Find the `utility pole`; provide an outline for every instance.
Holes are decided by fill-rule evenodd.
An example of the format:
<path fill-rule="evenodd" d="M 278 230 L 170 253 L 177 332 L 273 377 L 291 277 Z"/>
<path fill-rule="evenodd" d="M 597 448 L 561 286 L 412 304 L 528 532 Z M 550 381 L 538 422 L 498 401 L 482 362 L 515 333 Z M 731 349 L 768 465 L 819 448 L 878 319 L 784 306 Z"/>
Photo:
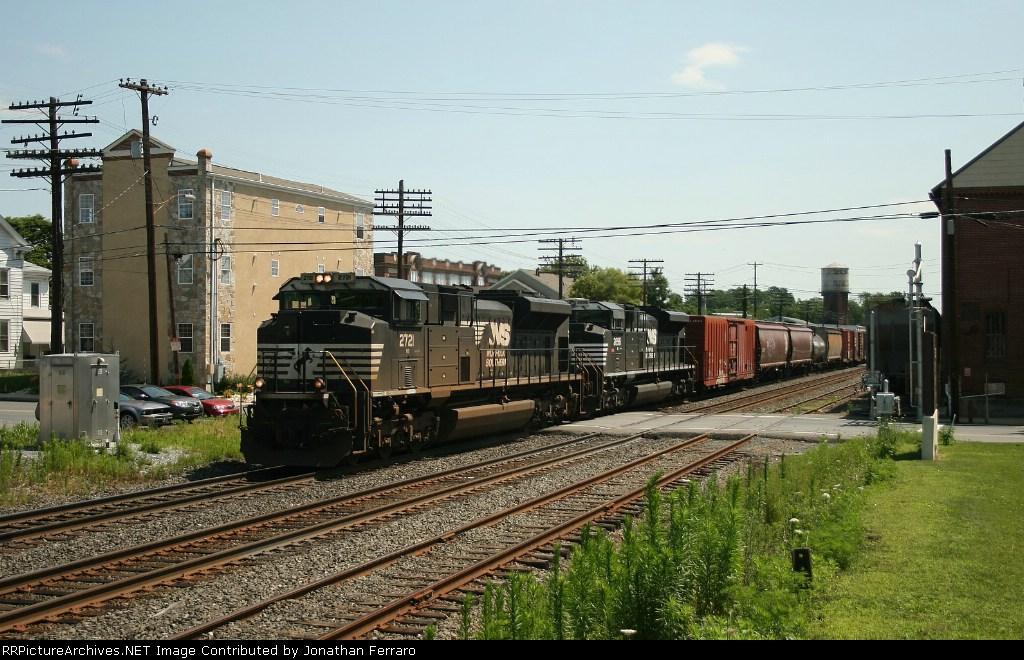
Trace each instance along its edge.
<path fill-rule="evenodd" d="M 77 116 L 78 106 L 93 103 L 79 98 L 74 101 L 62 102 L 52 96 L 48 102 L 34 102 L 9 105 L 10 110 L 46 109 L 47 134 L 12 139 L 12 144 L 26 144 L 34 142 L 49 143 L 48 149 L 10 151 L 7 156 L 16 159 L 38 159 L 48 163 L 48 167 L 16 170 L 11 172 L 11 176 L 23 178 L 32 177 L 49 177 L 51 187 L 51 236 L 52 246 L 51 322 L 50 353 L 60 353 L 64 352 L 63 331 L 63 201 L 62 188 L 64 176 L 80 172 L 99 172 L 101 167 L 94 165 L 81 166 L 76 159 L 80 157 L 100 157 L 100 152 L 95 149 L 59 149 L 60 140 L 92 136 L 91 133 L 71 133 L 57 134 L 61 125 L 75 123 L 98 123 L 98 119 L 86 117 L 74 119 L 58 117 L 58 108 L 73 106 Z M 29 119 L 9 119 L 1 122 L 15 124 L 35 124 L 42 129 L 42 121 Z"/>
<path fill-rule="evenodd" d="M 949 388 L 948 397 L 949 416 L 952 423 L 956 422 L 959 411 L 960 386 L 958 317 L 959 313 L 956 286 L 955 228 L 957 216 L 955 208 L 955 196 L 953 188 L 953 177 L 951 161 L 951 150 L 944 151 L 945 181 L 944 189 L 945 201 L 943 211 L 943 240 L 942 269 L 943 319 L 948 319 L 948 334 L 943 334 L 943 344 L 949 346 L 946 370 L 947 383 Z"/>
<path fill-rule="evenodd" d="M 558 275 L 558 297 L 561 301 L 564 297 L 564 288 L 563 279 L 567 274 L 577 278 L 579 270 L 579 264 L 567 259 L 569 251 L 578 251 L 582 249 L 576 244 L 577 238 L 560 238 L 556 239 L 542 239 L 539 243 L 557 243 L 557 247 L 540 247 L 540 251 L 558 251 L 557 257 L 540 257 L 548 262 L 543 266 Z"/>
<path fill-rule="evenodd" d="M 404 234 L 409 231 L 430 230 L 425 225 L 406 226 L 404 222 L 406 216 L 431 216 L 431 190 L 405 190 L 404 185 L 404 180 L 400 180 L 398 190 L 377 190 L 373 215 L 396 215 L 399 223 L 396 227 L 379 226 L 375 228 L 396 231 L 397 235 L 397 279 L 407 279 L 403 248 Z"/>
<path fill-rule="evenodd" d="M 648 287 L 647 289 L 648 275 L 647 264 L 659 263 L 663 263 L 663 260 L 654 260 L 642 259 L 640 260 L 630 260 L 629 263 L 637 263 L 642 264 L 642 299 L 644 305 L 649 305 L 648 296 Z M 657 273 L 659 269 L 652 269 L 652 275 Z"/>
<path fill-rule="evenodd" d="M 705 302 L 705 295 L 707 290 L 713 285 L 712 273 L 688 273 L 685 280 L 689 283 L 694 283 L 693 286 L 689 286 L 687 290 L 696 293 L 698 300 L 698 314 L 704 315 L 706 309 Z"/>
<path fill-rule="evenodd" d="M 164 239 L 165 252 L 166 260 L 169 298 L 170 324 L 170 334 L 172 338 L 171 348 L 173 357 L 173 373 L 175 385 L 180 385 L 179 353 L 180 347 L 180 342 L 177 332 L 174 293 L 173 269 L 171 262 L 172 255 L 170 250 L 169 239 L 165 232 Z M 176 264 L 182 255 L 176 254 L 173 257 Z"/>
<path fill-rule="evenodd" d="M 754 266 L 754 278 L 753 285 L 754 283 L 753 300 L 753 313 L 752 317 L 756 320 L 758 310 L 757 267 L 764 264 L 756 261 L 748 264 Z"/>
<path fill-rule="evenodd" d="M 143 141 L 146 229 L 147 235 L 147 273 L 148 277 L 151 383 L 160 385 L 159 337 L 157 300 L 156 249 L 155 227 L 152 185 L 151 149 L 149 128 L 150 124 L 148 100 L 150 95 L 167 95 L 167 88 L 153 87 L 148 84 L 146 79 L 141 79 L 139 83 L 133 83 L 128 79 L 120 81 L 120 87 L 140 92 L 141 98 Z"/>

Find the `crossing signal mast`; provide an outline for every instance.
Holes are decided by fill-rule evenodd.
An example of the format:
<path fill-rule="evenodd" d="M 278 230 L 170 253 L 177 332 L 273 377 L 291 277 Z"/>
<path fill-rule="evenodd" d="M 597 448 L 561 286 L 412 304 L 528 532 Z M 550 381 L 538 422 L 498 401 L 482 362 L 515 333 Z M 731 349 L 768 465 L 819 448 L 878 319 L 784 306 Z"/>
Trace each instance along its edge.
<path fill-rule="evenodd" d="M 65 124 L 99 123 L 96 117 L 77 117 L 79 106 L 93 103 L 79 97 L 74 101 L 61 101 L 53 96 L 47 102 L 39 101 L 11 104 L 8 110 L 42 110 L 46 116 L 42 119 L 5 119 L 2 124 L 34 124 L 46 133 L 39 135 L 20 137 L 11 140 L 12 144 L 43 143 L 47 148 L 11 150 L 7 154 L 7 158 L 39 160 L 46 164 L 42 167 L 18 169 L 11 172 L 11 176 L 22 178 L 37 177 L 50 179 L 52 208 L 51 213 L 52 268 L 50 353 L 64 353 L 63 334 L 63 206 L 62 185 L 65 177 L 75 173 L 100 171 L 100 165 L 80 165 L 78 158 L 100 157 L 100 152 L 95 149 L 61 149 L 60 141 L 88 137 L 92 133 L 59 132 Z M 57 115 L 61 108 L 74 107 L 72 118 Z"/>

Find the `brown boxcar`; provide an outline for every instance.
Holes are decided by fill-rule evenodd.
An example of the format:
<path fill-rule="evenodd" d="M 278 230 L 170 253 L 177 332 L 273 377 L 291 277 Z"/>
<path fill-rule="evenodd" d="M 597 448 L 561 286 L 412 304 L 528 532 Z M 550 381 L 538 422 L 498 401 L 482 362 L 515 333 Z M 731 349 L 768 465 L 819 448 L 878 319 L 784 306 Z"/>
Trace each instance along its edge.
<path fill-rule="evenodd" d="M 790 336 L 791 351 L 789 362 L 790 369 L 795 371 L 805 369 L 809 367 L 812 361 L 813 356 L 812 351 L 812 345 L 813 331 L 810 327 L 798 325 L 787 326 Z"/>
<path fill-rule="evenodd" d="M 691 315 L 687 323 L 685 338 L 688 345 L 693 346 L 694 353 L 700 361 L 701 370 L 697 380 L 705 387 L 717 387 L 754 378 L 756 365 L 756 332 L 753 320 L 725 317 Z"/>
<path fill-rule="evenodd" d="M 759 378 L 774 374 L 781 375 L 787 372 L 790 352 L 790 335 L 785 325 L 761 321 L 757 321 L 755 325 L 756 329 L 756 338 L 757 373 Z"/>

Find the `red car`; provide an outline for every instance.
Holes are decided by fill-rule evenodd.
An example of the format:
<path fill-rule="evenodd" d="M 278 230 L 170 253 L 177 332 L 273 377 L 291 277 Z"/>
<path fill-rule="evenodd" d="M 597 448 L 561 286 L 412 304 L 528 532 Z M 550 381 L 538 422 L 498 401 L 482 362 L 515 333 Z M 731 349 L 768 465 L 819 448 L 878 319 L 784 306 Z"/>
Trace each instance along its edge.
<path fill-rule="evenodd" d="M 210 416 L 225 416 L 239 413 L 238 404 L 228 399 L 220 398 L 201 388 L 196 386 L 186 386 L 168 385 L 163 388 L 177 395 L 185 396 L 199 399 L 203 407 L 205 415 Z"/>

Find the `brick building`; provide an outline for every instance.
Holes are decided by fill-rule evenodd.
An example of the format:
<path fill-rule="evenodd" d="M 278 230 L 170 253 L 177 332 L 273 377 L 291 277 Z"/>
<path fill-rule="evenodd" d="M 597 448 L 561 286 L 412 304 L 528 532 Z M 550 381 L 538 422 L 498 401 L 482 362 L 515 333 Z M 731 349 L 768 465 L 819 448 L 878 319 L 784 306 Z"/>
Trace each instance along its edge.
<path fill-rule="evenodd" d="M 947 161 L 947 179 L 933 188 L 931 196 L 942 217 L 942 299 L 941 374 L 951 391 L 960 397 L 952 407 L 961 419 L 984 404 L 978 397 L 987 393 L 998 395 L 989 401 L 997 411 L 1024 410 L 1024 295 L 1024 127 L 1022 123 L 956 171 Z"/>
<path fill-rule="evenodd" d="M 426 258 L 415 252 L 405 252 L 404 257 L 408 278 L 411 282 L 470 286 L 477 290 L 491 286 L 501 278 L 501 268 L 479 261 L 468 263 L 455 261 Z M 374 274 L 378 276 L 397 277 L 397 253 L 374 253 Z"/>

